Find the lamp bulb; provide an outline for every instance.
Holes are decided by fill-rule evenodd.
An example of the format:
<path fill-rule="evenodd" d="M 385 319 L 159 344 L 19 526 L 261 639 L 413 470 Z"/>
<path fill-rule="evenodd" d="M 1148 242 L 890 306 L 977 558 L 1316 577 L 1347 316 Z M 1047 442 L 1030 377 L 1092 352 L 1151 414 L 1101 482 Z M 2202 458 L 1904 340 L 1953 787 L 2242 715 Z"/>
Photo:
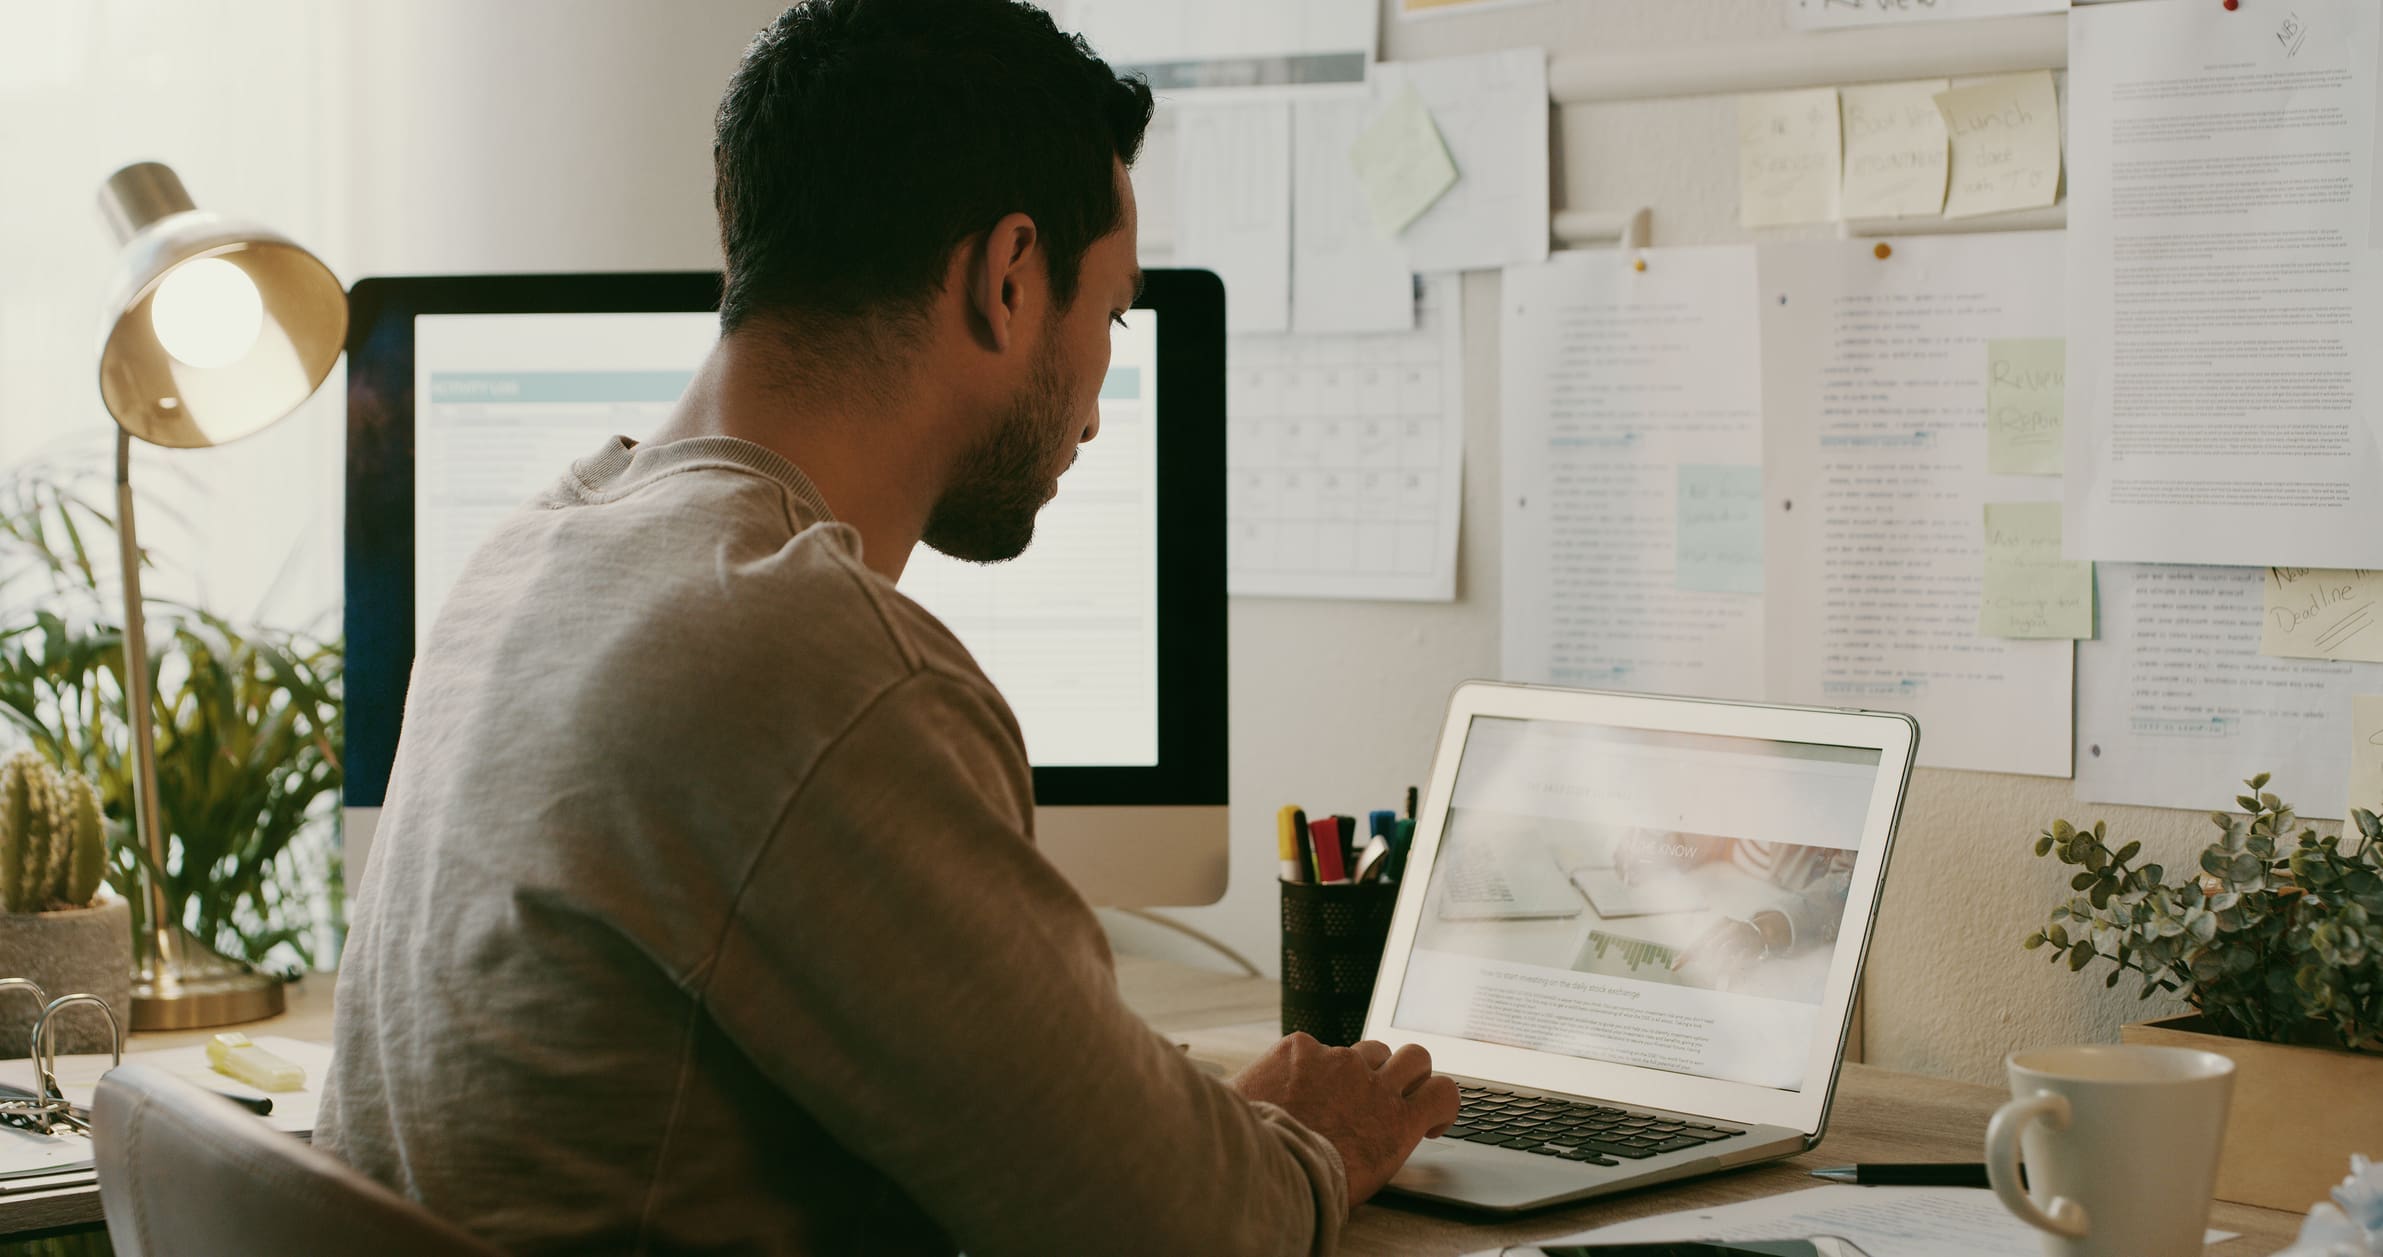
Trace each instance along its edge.
<path fill-rule="evenodd" d="M 231 365 L 246 357 L 262 330 L 263 312 L 261 298 L 254 283 L 240 267 L 221 258 L 207 257 L 184 262 L 166 275 L 152 299 L 151 318 L 158 341 L 176 360 L 195 368 L 217 368 Z"/>

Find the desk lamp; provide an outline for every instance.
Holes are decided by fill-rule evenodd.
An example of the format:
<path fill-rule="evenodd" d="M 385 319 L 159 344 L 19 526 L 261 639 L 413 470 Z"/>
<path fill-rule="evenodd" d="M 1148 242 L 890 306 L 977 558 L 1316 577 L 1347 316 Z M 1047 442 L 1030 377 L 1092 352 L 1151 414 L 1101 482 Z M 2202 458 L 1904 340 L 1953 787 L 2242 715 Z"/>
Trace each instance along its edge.
<path fill-rule="evenodd" d="M 256 1020 L 282 1011 L 281 983 L 219 954 L 186 932 L 171 914 L 161 876 L 167 865 L 158 801 L 152 699 L 129 468 L 132 438 L 175 449 L 221 445 L 269 427 L 307 399 L 327 376 L 343 347 L 348 312 L 341 283 L 321 261 L 286 237 L 264 226 L 197 210 L 176 173 L 160 163 L 138 163 L 114 172 L 102 186 L 98 202 L 120 245 L 118 277 L 108 306 L 99 369 L 100 392 L 119 429 L 116 454 L 117 517 L 124 604 L 123 641 L 135 826 L 147 860 L 147 929 L 136 965 L 130 1021 L 134 1029 L 182 1029 Z"/>

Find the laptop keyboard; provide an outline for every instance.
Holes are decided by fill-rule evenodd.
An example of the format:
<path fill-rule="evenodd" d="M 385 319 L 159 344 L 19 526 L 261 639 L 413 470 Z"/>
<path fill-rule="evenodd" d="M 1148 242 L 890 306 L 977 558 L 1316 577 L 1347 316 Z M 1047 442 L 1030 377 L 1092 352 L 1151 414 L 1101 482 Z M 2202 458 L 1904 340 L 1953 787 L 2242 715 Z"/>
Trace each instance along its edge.
<path fill-rule="evenodd" d="M 1697 1147 L 1746 1132 L 1742 1129 L 1595 1104 L 1528 1095 L 1487 1087 L 1460 1087 L 1460 1112 L 1457 1123 L 1441 1136 L 1580 1162 L 1609 1166 Z"/>

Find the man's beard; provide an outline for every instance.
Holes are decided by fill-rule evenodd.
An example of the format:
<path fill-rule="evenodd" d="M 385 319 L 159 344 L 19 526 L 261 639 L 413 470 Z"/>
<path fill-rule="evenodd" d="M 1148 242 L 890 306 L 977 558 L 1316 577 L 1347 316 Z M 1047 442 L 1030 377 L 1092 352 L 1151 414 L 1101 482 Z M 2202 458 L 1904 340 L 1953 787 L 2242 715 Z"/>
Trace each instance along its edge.
<path fill-rule="evenodd" d="M 921 539 L 943 554 L 966 561 L 993 564 L 1018 557 L 1029 545 L 1048 482 L 1062 450 L 1079 435 L 1066 421 L 1067 402 L 1055 343 L 1046 342 L 1048 347 L 1030 369 L 1026 387 L 981 441 L 961 456 L 953 482 L 932 509 Z"/>

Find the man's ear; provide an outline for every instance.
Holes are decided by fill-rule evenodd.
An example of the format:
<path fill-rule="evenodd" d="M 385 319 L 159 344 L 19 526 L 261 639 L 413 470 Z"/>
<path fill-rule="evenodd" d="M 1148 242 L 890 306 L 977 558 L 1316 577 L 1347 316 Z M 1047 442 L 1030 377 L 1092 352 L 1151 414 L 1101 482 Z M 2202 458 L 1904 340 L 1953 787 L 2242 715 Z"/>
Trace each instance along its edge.
<path fill-rule="evenodd" d="M 990 229 L 968 261 L 967 291 L 970 316 L 989 348 L 1005 352 L 1011 347 L 1012 332 L 1029 305 L 1040 298 L 1036 290 L 1041 281 L 1039 233 L 1033 220 L 1021 212 L 1005 215 Z"/>

